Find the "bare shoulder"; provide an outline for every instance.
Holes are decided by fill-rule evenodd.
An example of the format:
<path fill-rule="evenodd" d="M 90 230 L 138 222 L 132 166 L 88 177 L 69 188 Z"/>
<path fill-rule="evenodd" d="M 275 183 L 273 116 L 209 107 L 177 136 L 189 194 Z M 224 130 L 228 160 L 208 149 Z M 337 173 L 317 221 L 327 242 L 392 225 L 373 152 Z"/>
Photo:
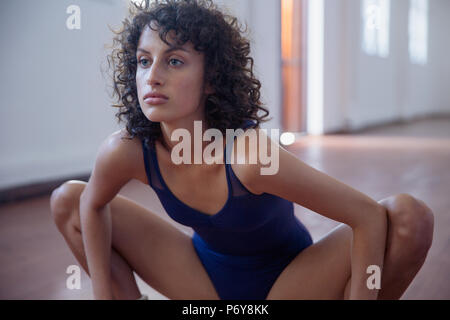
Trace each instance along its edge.
<path fill-rule="evenodd" d="M 234 161 L 232 165 L 233 170 L 243 185 L 251 192 L 259 195 L 265 192 L 261 187 L 258 178 L 261 173 L 262 168 L 267 167 L 264 163 L 264 159 L 260 156 L 263 154 L 267 155 L 268 154 L 273 155 L 275 150 L 280 147 L 276 141 L 274 141 L 269 137 L 264 129 L 256 128 L 254 129 L 247 129 L 244 134 L 237 136 L 233 145 L 232 158 Z"/>
<path fill-rule="evenodd" d="M 91 175 L 91 179 L 96 178 L 103 183 L 114 183 L 111 181 L 115 181 L 118 183 L 125 183 L 132 179 L 138 179 L 140 166 L 144 167 L 143 162 L 142 148 L 140 145 L 139 138 L 136 137 L 130 140 L 130 136 L 124 130 L 118 130 L 108 135 L 103 141 L 98 149 L 96 157 L 94 169 Z"/>
<path fill-rule="evenodd" d="M 112 134 L 106 139 L 104 149 L 113 158 L 115 163 L 123 169 L 127 171 L 131 178 L 141 180 L 143 170 L 145 175 L 145 172 L 142 145 L 141 140 L 136 136 L 132 138 L 125 128 L 112 133 Z"/>
<path fill-rule="evenodd" d="M 139 138 L 135 136 L 136 137 L 132 138 L 126 129 L 121 129 L 119 130 L 114 132 L 108 137 L 112 145 L 116 147 L 121 149 L 121 151 L 135 152 L 141 149 L 141 142 Z"/>
<path fill-rule="evenodd" d="M 124 131 L 120 130 L 108 135 L 99 148 L 97 153 L 94 167 L 87 185 L 83 192 L 82 197 L 83 203 L 86 203 L 95 208 L 100 208 L 113 199 L 114 197 L 126 183 L 133 179 L 138 179 L 140 168 L 144 166 L 142 162 L 143 156 L 140 150 L 140 146 L 138 138 L 130 139 Z"/>

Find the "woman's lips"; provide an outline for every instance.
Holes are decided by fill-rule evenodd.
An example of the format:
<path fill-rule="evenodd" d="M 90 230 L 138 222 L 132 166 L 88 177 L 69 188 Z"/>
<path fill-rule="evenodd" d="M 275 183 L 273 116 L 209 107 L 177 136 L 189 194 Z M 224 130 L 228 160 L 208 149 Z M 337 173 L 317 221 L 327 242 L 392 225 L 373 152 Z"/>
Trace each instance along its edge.
<path fill-rule="evenodd" d="M 168 99 L 160 97 L 149 97 L 145 99 L 144 98 L 144 102 L 147 104 L 152 105 L 157 105 L 166 103 L 168 100 Z"/>

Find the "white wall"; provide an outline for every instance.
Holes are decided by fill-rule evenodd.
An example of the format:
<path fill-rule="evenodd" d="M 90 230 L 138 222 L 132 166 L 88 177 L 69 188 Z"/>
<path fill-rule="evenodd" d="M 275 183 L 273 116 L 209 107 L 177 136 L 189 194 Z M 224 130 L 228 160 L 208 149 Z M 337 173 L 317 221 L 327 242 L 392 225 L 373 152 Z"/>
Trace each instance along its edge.
<path fill-rule="evenodd" d="M 27 0 L 0 0 L 0 39 L 3 47 L 0 53 L 0 69 L 2 73 L 0 112 L 0 189 L 74 175 L 87 174 L 91 172 L 99 145 L 109 134 L 123 126 L 118 126 L 114 115 L 116 110 L 110 107 L 112 100 L 107 92 L 109 83 L 101 76 L 100 65 L 105 62 L 106 52 L 103 45 L 111 43 L 112 35 L 106 24 L 118 28 L 126 13 L 127 0 Z M 263 84 L 262 99 L 275 119 L 264 126 L 279 127 L 280 117 L 279 113 L 280 87 L 279 63 L 280 59 L 279 36 L 280 30 L 278 1 L 269 0 L 226 1 L 226 6 L 242 20 L 248 22 L 252 36 L 252 53 L 255 59 L 256 74 Z M 66 26 L 66 8 L 73 3 L 81 8 L 81 30 L 68 30 Z"/>
<path fill-rule="evenodd" d="M 429 0 L 430 4 L 430 35 L 429 33 L 430 49 L 429 53 L 430 65 L 427 75 L 430 82 L 427 96 L 430 101 L 430 111 L 437 112 L 450 112 L 450 92 L 449 88 L 450 80 L 450 62 L 449 58 L 450 46 L 449 36 L 450 24 L 450 1 L 444 0 Z M 420 77 L 421 68 L 415 67 L 410 70 L 412 79 L 416 79 Z M 414 83 L 410 83 L 409 88 L 411 105 L 414 102 L 413 95 L 417 87 Z M 417 110 L 417 107 L 421 107 L 420 103 L 412 110 Z"/>
<path fill-rule="evenodd" d="M 266 123 L 262 124 L 261 128 L 281 128 L 282 119 L 281 108 L 281 39 L 280 35 L 281 31 L 281 8 L 279 0 L 217 0 L 216 2 L 219 6 L 238 18 L 242 23 L 247 23 L 249 39 L 251 44 L 251 55 L 254 59 L 254 71 L 256 76 L 261 82 L 261 100 L 264 105 L 270 112 L 269 116 L 274 119 Z"/>
<path fill-rule="evenodd" d="M 361 50 L 361 0 L 341 0 L 337 1 L 325 0 L 324 93 L 324 132 L 330 132 L 344 128 L 357 129 L 370 125 L 401 119 L 408 119 L 423 115 L 446 113 L 450 115 L 450 93 L 447 88 L 450 78 L 450 66 L 447 55 L 450 45 L 447 39 L 450 28 L 450 2 L 446 0 L 430 0 L 429 17 L 429 63 L 423 67 L 409 63 L 408 46 L 408 20 L 409 0 L 391 0 L 390 39 L 390 54 L 386 59 L 367 55 Z"/>
<path fill-rule="evenodd" d="M 83 0 L 58 1 L 48 0 L 7 0 L 0 3 L 0 38 L 2 45 L 0 53 L 0 68 L 2 75 L 0 90 L 0 142 L 1 146 L 0 161 L 0 188 L 35 182 L 58 177 L 88 173 L 93 163 L 99 143 L 110 133 L 118 129 L 114 117 L 115 110 L 111 107 L 104 80 L 100 71 L 100 64 L 105 58 L 104 45 L 110 43 L 111 35 L 106 24 L 117 27 L 123 16 L 124 1 L 100 0 L 95 1 Z M 81 10 L 81 30 L 66 29 L 66 8 L 72 4 L 78 5 Z"/>

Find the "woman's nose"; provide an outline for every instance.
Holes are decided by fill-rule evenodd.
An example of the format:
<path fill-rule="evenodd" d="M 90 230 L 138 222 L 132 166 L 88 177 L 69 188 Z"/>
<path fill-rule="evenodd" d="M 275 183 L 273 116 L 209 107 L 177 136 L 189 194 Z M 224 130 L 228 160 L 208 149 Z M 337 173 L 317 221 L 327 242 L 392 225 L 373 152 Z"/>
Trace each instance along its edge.
<path fill-rule="evenodd" d="M 150 67 L 148 76 L 147 81 L 149 85 L 160 85 L 164 84 L 164 78 L 163 80 L 164 74 L 163 76 L 164 72 L 158 64 L 155 63 Z"/>

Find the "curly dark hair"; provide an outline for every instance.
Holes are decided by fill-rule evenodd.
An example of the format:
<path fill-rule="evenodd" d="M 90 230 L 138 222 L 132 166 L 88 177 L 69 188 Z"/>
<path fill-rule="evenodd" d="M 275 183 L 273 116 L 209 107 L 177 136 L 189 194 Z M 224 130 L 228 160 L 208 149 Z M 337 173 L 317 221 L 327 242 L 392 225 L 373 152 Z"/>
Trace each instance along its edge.
<path fill-rule="evenodd" d="M 112 70 L 113 90 L 119 104 L 113 104 L 120 110 L 116 115 L 119 124 L 125 116 L 126 128 L 132 139 L 137 136 L 148 146 L 162 135 L 159 122 L 153 122 L 146 118 L 139 105 L 136 84 L 136 73 L 137 65 L 136 52 L 140 36 L 145 27 L 150 25 L 152 21 L 156 22 L 158 34 L 162 41 L 167 44 L 167 35 L 171 30 L 175 31 L 175 40 L 179 46 L 190 41 L 196 50 L 204 53 L 205 62 L 204 82 L 210 84 L 214 93 L 207 96 L 205 104 L 205 118 L 209 128 L 218 128 L 225 136 L 226 130 L 239 128 L 247 120 L 255 120 L 254 128 L 258 128 L 261 122 L 268 122 L 272 118 L 264 119 L 270 114 L 260 101 L 261 82 L 253 75 L 253 58 L 249 56 L 251 43 L 240 33 L 248 29 L 242 30 L 237 18 L 221 12 L 211 0 L 174 0 L 152 1 L 150 5 L 148 0 L 140 4 L 132 3 L 129 9 L 129 17 L 125 18 L 119 31 L 114 31 L 112 50 L 108 57 L 108 65 Z M 263 116 L 258 115 L 259 110 L 265 112 Z"/>

